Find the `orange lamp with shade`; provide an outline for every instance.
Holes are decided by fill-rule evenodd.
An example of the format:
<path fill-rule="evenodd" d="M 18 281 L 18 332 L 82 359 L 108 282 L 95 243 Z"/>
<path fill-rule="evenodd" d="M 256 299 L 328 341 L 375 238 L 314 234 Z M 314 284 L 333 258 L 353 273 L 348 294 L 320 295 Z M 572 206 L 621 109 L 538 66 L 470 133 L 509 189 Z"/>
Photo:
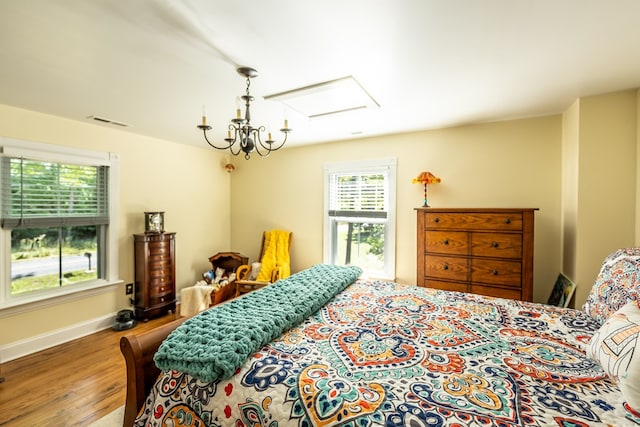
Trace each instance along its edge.
<path fill-rule="evenodd" d="M 430 172 L 425 171 L 420 173 L 417 177 L 412 180 L 412 183 L 422 183 L 424 186 L 424 202 L 423 207 L 429 207 L 428 203 L 427 194 L 427 185 L 430 184 L 441 183 L 441 178 L 437 177 Z"/>

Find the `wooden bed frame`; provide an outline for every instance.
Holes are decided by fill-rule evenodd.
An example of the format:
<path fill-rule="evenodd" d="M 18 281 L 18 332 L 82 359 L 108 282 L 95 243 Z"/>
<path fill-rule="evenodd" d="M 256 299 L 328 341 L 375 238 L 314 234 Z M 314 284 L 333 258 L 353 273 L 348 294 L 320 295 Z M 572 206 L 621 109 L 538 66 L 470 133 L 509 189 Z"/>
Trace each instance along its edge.
<path fill-rule="evenodd" d="M 124 422 L 122 427 L 132 427 L 139 411 L 143 406 L 146 398 L 161 371 L 154 364 L 153 357 L 163 340 L 175 329 L 191 316 L 185 316 L 151 330 L 139 334 L 131 333 L 124 336 L 120 339 L 120 349 L 124 357 L 126 365 L 127 383 Z M 235 296 L 235 286 L 227 285 L 211 295 L 211 307 L 216 305 L 223 304 Z"/>
<path fill-rule="evenodd" d="M 120 348 L 126 363 L 127 384 L 125 410 L 123 427 L 132 427 L 139 410 L 143 407 L 145 400 L 160 372 L 153 362 L 153 357 L 161 343 L 169 335 L 168 334 L 190 317 L 183 317 L 149 331 L 139 334 L 127 334 L 120 339 Z"/>
<path fill-rule="evenodd" d="M 161 371 L 155 365 L 153 358 L 160 345 L 169 334 L 191 316 L 185 316 L 149 331 L 138 334 L 133 333 L 123 336 L 120 340 L 120 349 L 124 357 L 126 365 L 127 383 L 125 409 L 123 427 L 132 427 L 140 409 L 144 406 L 145 400 Z M 216 305 L 223 304 L 236 297 L 241 298 L 245 295 L 238 295 L 238 282 L 233 285 L 227 285 L 211 295 L 211 307 Z M 258 284 L 263 287 L 265 283 L 245 281 L 246 284 Z M 241 266 L 237 268 L 238 273 L 245 266 Z M 222 253 L 221 255 L 227 255 L 230 253 Z M 214 269 L 216 265 L 212 262 Z"/>

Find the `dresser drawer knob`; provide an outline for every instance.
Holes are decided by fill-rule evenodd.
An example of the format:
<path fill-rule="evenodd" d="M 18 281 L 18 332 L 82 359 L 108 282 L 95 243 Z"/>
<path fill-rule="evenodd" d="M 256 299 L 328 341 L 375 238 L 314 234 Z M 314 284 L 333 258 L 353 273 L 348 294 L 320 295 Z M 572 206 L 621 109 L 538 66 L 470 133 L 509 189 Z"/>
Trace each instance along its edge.
<path fill-rule="evenodd" d="M 437 216 L 435 219 L 434 217 L 434 222 L 437 223 L 439 222 L 439 218 Z"/>
<path fill-rule="evenodd" d="M 496 242 L 492 242 L 491 245 L 491 247 L 496 248 L 498 248 L 499 244 Z"/>
<path fill-rule="evenodd" d="M 492 270 L 492 275 L 496 276 L 498 275 L 498 271 L 496 270 Z"/>
<path fill-rule="evenodd" d="M 446 245 L 450 244 L 449 243 L 448 239 L 445 239 L 443 243 Z"/>
<path fill-rule="evenodd" d="M 505 221 L 505 224 L 510 224 L 511 222 L 511 221 L 508 217 Z"/>
<path fill-rule="evenodd" d="M 448 270 L 449 268 L 449 266 L 445 264 L 443 267 L 444 270 Z"/>

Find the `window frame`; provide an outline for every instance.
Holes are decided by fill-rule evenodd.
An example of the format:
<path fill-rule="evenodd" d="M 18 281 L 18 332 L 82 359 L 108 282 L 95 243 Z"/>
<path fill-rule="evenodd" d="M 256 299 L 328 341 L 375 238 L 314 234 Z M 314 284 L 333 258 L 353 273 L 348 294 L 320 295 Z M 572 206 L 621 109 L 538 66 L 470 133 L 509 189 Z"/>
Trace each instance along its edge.
<path fill-rule="evenodd" d="M 42 161 L 97 166 L 109 166 L 108 198 L 109 202 L 109 224 L 104 227 L 106 235 L 104 241 L 104 278 L 20 295 L 11 295 L 11 229 L 0 228 L 0 263 L 2 273 L 0 275 L 0 317 L 53 305 L 107 291 L 123 281 L 119 279 L 118 222 L 118 205 L 119 161 L 117 153 L 103 152 L 8 138 L 0 137 L 0 156 L 21 157 Z"/>
<path fill-rule="evenodd" d="M 331 264 L 333 259 L 333 252 L 335 248 L 335 235 L 331 222 L 333 217 L 329 215 L 330 207 L 331 177 L 335 174 L 352 173 L 356 174 L 369 173 L 374 174 L 387 173 L 387 193 L 388 206 L 384 244 L 384 267 L 382 271 L 363 271 L 363 274 L 369 277 L 386 280 L 395 280 L 396 234 L 396 187 L 397 177 L 396 158 L 384 158 L 368 160 L 339 162 L 329 162 L 324 164 L 324 201 L 323 218 L 324 222 L 323 245 L 323 263 Z"/>

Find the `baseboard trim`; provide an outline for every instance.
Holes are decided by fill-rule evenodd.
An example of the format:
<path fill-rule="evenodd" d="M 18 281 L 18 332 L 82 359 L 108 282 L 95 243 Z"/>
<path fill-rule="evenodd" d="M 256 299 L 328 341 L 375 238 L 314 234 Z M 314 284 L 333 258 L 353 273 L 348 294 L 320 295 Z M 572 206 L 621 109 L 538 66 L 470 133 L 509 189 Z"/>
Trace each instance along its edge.
<path fill-rule="evenodd" d="M 55 330 L 23 340 L 17 341 L 0 347 L 0 362 L 6 362 L 76 339 L 108 328 L 112 326 L 116 313 L 114 313 Z"/>

